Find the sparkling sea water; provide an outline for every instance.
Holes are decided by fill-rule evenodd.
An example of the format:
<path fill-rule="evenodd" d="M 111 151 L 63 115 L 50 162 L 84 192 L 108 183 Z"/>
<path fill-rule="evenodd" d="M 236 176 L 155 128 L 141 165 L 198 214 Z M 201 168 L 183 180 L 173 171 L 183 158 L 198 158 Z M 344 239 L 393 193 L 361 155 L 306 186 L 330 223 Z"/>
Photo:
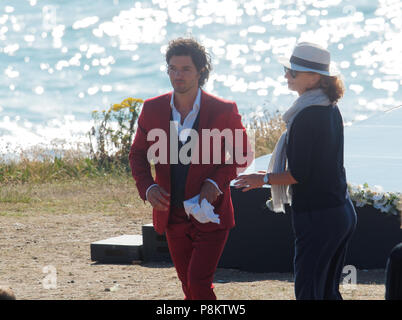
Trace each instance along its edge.
<path fill-rule="evenodd" d="M 108 109 L 111 105 L 129 97 L 144 99 L 171 91 L 164 55 L 168 41 L 179 36 L 192 36 L 201 41 L 212 55 L 213 71 L 204 90 L 222 97 L 236 101 L 241 113 L 248 116 L 261 114 L 265 110 L 272 112 L 286 110 L 297 96 L 288 90 L 282 67 L 275 59 L 279 56 L 289 56 L 296 43 L 304 40 L 319 43 L 329 49 L 333 60 L 341 71 L 347 88 L 346 94 L 339 104 L 346 124 L 373 117 L 389 109 L 402 104 L 402 2 L 393 0 L 321 0 L 271 1 L 251 0 L 204 0 L 200 1 L 150 0 L 143 1 L 119 0 L 80 1 L 76 0 L 0 0 L 0 150 L 6 146 L 28 146 L 47 142 L 53 139 L 85 140 L 84 135 L 90 128 L 92 111 Z"/>

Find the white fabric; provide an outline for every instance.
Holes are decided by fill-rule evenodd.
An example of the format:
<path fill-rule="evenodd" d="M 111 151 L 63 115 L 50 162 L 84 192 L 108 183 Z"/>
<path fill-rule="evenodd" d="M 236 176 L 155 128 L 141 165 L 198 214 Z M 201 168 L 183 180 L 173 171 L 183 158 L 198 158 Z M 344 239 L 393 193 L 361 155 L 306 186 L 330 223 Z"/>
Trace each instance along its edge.
<path fill-rule="evenodd" d="M 196 119 L 200 109 L 201 97 L 201 89 L 199 89 L 191 111 L 186 117 L 181 125 L 181 115 L 174 105 L 174 90 L 172 95 L 170 104 L 172 108 L 172 117 L 174 122 L 176 122 L 176 127 L 178 131 L 178 135 L 181 142 L 184 143 L 186 142 L 192 128 Z"/>
<path fill-rule="evenodd" d="M 214 213 L 214 207 L 204 198 L 201 202 L 201 206 L 199 203 L 200 194 L 190 199 L 183 202 L 185 211 L 186 211 L 188 217 L 191 215 L 198 221 L 201 223 L 206 223 L 211 222 L 219 224 L 220 220 L 219 215 Z"/>
<path fill-rule="evenodd" d="M 287 130 L 282 134 L 275 147 L 268 166 L 268 172 L 273 173 L 279 173 L 287 170 L 287 162 L 286 149 L 288 141 L 287 133 L 290 131 L 293 121 L 298 114 L 307 107 L 314 105 L 318 105 L 327 106 L 331 104 L 326 94 L 320 89 L 315 89 L 307 91 L 301 95 L 285 113 L 282 117 L 286 124 Z M 272 200 L 267 201 L 267 205 L 269 209 L 275 212 L 285 212 L 284 204 L 290 204 L 291 206 L 292 199 L 289 185 L 271 185 L 271 192 Z"/>

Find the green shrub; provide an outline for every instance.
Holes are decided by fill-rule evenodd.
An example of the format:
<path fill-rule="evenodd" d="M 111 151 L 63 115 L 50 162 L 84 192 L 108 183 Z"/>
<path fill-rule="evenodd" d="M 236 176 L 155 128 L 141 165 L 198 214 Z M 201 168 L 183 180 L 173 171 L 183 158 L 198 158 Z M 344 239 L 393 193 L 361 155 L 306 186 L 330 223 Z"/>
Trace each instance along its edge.
<path fill-rule="evenodd" d="M 135 126 L 143 100 L 131 98 L 127 98 L 119 104 L 115 104 L 107 111 L 93 111 L 94 124 L 88 134 L 89 140 L 88 144 L 77 145 L 75 149 L 67 146 L 67 142 L 55 141 L 50 148 L 38 146 L 22 151 L 18 154 L 18 159 L 5 161 L 0 158 L 0 184 L 19 183 L 40 183 L 64 180 L 100 177 L 107 175 L 130 175 L 130 169 L 128 156 L 135 133 Z M 246 124 L 247 131 L 252 132 L 249 137 L 255 141 L 255 157 L 271 153 L 281 133 L 286 129 L 279 113 L 271 114 L 266 112 L 263 117 L 254 118 Z"/>
<path fill-rule="evenodd" d="M 90 154 L 92 159 L 97 163 L 98 167 L 102 168 L 107 171 L 113 170 L 117 168 L 121 168 L 127 171 L 130 170 L 128 157 L 135 132 L 135 124 L 138 117 L 140 105 L 144 104 L 142 99 L 127 98 L 119 104 L 115 104 L 107 111 L 100 112 L 96 111 L 92 113 L 94 124 L 89 133 L 90 145 Z"/>

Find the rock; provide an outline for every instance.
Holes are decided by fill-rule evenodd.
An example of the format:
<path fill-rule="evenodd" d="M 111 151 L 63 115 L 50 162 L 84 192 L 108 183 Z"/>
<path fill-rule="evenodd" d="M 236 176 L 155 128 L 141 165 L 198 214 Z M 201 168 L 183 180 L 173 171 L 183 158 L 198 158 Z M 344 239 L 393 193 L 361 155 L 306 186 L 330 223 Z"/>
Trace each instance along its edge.
<path fill-rule="evenodd" d="M 105 291 L 106 292 L 117 292 L 115 291 L 119 290 L 119 285 L 117 284 L 116 283 L 113 287 L 109 288 L 105 288 L 104 292 Z"/>

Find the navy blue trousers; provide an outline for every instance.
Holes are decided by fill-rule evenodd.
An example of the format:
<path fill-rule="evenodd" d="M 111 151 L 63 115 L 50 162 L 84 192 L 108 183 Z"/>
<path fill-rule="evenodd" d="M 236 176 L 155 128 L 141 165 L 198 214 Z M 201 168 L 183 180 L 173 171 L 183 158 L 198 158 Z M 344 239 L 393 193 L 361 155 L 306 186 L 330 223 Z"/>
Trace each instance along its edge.
<path fill-rule="evenodd" d="M 292 218 L 293 230 L 295 234 L 295 251 L 294 262 L 295 284 L 295 295 L 297 300 L 341 300 L 342 297 L 339 291 L 339 287 L 345 260 L 348 245 L 355 229 L 357 220 L 355 210 L 349 196 L 345 204 L 339 207 L 307 212 L 292 212 Z"/>

